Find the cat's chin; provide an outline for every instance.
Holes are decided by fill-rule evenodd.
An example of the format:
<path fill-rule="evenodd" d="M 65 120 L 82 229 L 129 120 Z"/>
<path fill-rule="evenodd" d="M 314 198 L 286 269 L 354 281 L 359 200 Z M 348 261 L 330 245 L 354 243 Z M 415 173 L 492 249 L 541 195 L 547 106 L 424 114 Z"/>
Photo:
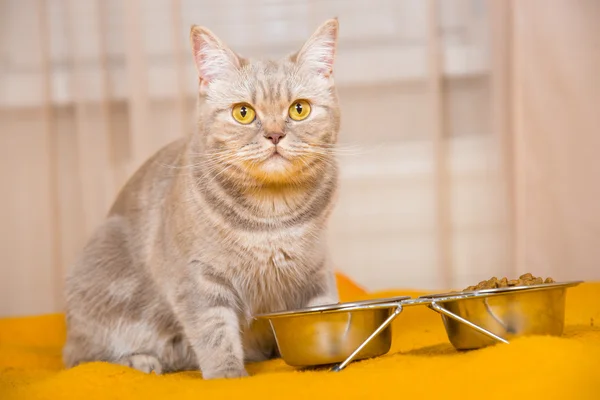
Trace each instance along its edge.
<path fill-rule="evenodd" d="M 262 162 L 261 168 L 266 172 L 273 172 L 277 173 L 282 172 L 289 170 L 291 162 L 286 158 L 279 153 L 275 152 Z"/>
<path fill-rule="evenodd" d="M 274 153 L 266 159 L 257 164 L 252 164 L 246 165 L 247 169 L 247 173 L 259 181 L 268 184 L 280 184 L 297 183 L 303 179 L 299 176 L 301 168 L 299 164 L 278 153 Z"/>

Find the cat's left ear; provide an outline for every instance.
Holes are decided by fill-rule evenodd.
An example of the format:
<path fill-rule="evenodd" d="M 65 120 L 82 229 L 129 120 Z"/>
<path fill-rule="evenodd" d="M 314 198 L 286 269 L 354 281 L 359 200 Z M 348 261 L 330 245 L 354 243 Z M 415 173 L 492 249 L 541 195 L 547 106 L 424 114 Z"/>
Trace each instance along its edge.
<path fill-rule="evenodd" d="M 326 21 L 318 28 L 308 40 L 297 54 L 295 58 L 297 63 L 327 78 L 333 74 L 333 67 L 336 51 L 338 35 L 339 25 L 337 18 Z"/>
<path fill-rule="evenodd" d="M 241 64 L 240 58 L 212 32 L 206 28 L 194 25 L 191 29 L 190 38 L 195 65 L 199 76 L 201 90 L 215 80 L 226 78 L 228 74 L 240 68 Z"/>

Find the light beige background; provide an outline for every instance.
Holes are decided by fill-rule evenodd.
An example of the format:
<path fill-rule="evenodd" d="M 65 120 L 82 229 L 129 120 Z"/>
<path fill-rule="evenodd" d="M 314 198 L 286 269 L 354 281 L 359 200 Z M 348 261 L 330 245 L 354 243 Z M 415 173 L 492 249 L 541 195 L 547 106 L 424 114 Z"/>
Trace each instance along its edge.
<path fill-rule="evenodd" d="M 190 23 L 206 24 L 243 55 L 281 55 L 298 47 L 319 23 L 335 14 L 340 18 L 341 34 L 336 74 L 343 110 L 342 141 L 349 153 L 342 157 L 342 198 L 333 217 L 330 241 L 337 267 L 370 289 L 407 287 L 437 290 L 462 287 L 494 275 L 516 275 L 526 272 L 563 279 L 600 279 L 600 209 L 598 205 L 600 133 L 600 2 L 593 0 L 477 0 L 333 0 L 252 2 L 233 0 L 217 5 L 211 1 L 127 0 L 1 0 L 0 5 L 0 224 L 0 316 L 56 312 L 62 308 L 62 279 L 95 226 L 101 222 L 118 189 L 146 157 L 193 126 L 195 80 L 187 36 Z"/>

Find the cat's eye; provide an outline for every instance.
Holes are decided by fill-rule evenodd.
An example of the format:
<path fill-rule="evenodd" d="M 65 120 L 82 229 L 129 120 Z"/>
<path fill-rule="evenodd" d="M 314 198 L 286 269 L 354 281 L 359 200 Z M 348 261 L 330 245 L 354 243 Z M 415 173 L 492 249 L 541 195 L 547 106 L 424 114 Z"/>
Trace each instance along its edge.
<path fill-rule="evenodd" d="M 241 103 L 233 106 L 232 111 L 232 115 L 235 120 L 240 123 L 245 125 L 250 123 L 254 121 L 256 116 L 255 111 L 249 104 L 245 103 Z"/>
<path fill-rule="evenodd" d="M 307 118 L 311 111 L 311 107 L 309 102 L 305 100 L 295 100 L 289 108 L 289 117 L 296 121 L 301 121 Z"/>

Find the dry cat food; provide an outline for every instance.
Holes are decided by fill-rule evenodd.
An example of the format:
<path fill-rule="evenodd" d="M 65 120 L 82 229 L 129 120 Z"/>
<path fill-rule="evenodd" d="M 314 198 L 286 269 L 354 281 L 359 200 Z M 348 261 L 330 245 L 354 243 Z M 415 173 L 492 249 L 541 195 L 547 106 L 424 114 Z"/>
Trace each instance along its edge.
<path fill-rule="evenodd" d="M 534 277 L 531 273 L 527 273 L 522 275 L 517 279 L 509 280 L 505 277 L 501 279 L 494 277 L 488 280 L 479 282 L 477 285 L 468 287 L 463 291 L 471 291 L 487 289 L 501 288 L 517 286 L 525 286 L 536 285 L 544 283 L 554 283 L 555 281 L 549 277 L 544 280 L 542 277 Z"/>

